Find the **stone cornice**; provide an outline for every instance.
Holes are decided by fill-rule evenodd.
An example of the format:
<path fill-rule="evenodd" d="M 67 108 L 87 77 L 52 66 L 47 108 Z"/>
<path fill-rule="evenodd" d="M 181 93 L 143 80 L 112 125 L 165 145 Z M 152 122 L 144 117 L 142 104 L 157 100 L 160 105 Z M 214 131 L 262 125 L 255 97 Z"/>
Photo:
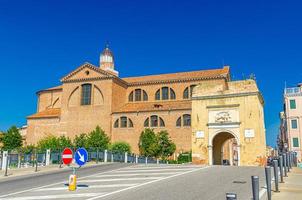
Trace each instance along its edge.
<path fill-rule="evenodd" d="M 216 76 L 214 77 L 207 77 L 193 78 L 179 79 L 163 80 L 149 81 L 143 82 L 139 82 L 127 83 L 129 87 L 135 86 L 152 85 L 162 84 L 173 83 L 179 83 L 188 82 L 204 80 L 208 80 L 219 79 L 223 78 L 227 79 L 227 77 L 223 76 Z"/>
<path fill-rule="evenodd" d="M 212 99 L 229 98 L 236 97 L 251 96 L 255 95 L 258 96 L 262 104 L 264 104 L 264 101 L 262 95 L 259 91 L 255 92 L 248 92 L 240 93 L 226 94 L 212 95 L 208 96 L 204 96 L 192 97 L 192 100 L 201 100 Z"/>
<path fill-rule="evenodd" d="M 240 104 L 231 104 L 227 105 L 214 105 L 205 107 L 208 109 L 217 108 L 226 108 L 235 107 L 239 107 Z"/>

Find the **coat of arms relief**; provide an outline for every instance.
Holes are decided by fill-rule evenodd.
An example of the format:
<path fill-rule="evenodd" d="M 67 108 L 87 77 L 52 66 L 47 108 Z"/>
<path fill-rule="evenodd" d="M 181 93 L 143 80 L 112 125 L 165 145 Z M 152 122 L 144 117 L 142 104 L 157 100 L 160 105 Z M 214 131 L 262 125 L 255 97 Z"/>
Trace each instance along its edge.
<path fill-rule="evenodd" d="M 230 113 L 226 111 L 222 111 L 224 112 L 220 112 L 216 114 L 215 118 L 215 122 L 218 123 L 225 123 L 233 121 L 231 119 Z"/>

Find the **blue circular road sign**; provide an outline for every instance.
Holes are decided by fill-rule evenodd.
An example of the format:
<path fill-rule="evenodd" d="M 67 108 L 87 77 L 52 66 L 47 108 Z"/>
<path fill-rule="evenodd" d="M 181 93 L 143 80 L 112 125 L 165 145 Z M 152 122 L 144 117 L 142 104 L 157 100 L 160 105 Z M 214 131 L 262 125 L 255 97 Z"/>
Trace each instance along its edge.
<path fill-rule="evenodd" d="M 88 154 L 85 148 L 81 148 L 77 149 L 77 150 L 74 156 L 76 163 L 80 166 L 86 165 L 84 164 L 87 162 L 88 158 Z"/>

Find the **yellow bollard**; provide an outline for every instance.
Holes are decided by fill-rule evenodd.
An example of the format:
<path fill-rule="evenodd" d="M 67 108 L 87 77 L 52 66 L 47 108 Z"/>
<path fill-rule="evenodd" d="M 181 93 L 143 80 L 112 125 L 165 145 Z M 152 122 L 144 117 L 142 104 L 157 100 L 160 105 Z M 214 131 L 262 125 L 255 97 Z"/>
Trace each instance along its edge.
<path fill-rule="evenodd" d="M 70 174 L 69 181 L 69 191 L 75 191 L 76 189 L 76 175 L 72 174 L 71 176 Z"/>

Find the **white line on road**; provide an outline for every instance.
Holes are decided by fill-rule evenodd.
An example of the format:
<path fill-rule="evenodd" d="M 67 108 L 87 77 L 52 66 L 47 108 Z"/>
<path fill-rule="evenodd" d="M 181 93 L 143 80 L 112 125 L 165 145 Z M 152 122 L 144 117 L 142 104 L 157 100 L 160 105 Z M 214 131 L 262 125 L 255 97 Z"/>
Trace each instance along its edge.
<path fill-rule="evenodd" d="M 86 187 L 77 187 L 77 191 L 79 188 L 80 190 L 84 189 L 99 188 L 107 188 L 124 187 L 129 187 L 137 185 L 138 184 L 112 184 L 108 185 L 93 185 Z M 34 190 L 34 192 L 47 191 L 53 191 L 66 190 L 67 192 L 68 188 L 67 186 L 63 187 L 47 188 L 45 188 Z"/>
<path fill-rule="evenodd" d="M 5 198 L 5 200 L 34 200 L 51 199 L 55 199 L 62 198 L 64 199 L 69 198 L 73 198 L 90 197 L 94 197 L 98 195 L 102 195 L 107 193 L 84 193 L 82 194 L 69 194 L 55 195 L 35 196 L 30 196 L 26 197 L 26 196 L 19 197 Z"/>
<path fill-rule="evenodd" d="M 51 184 L 46 185 L 33 188 L 29 189 L 16 192 L 0 196 L 0 198 L 6 197 L 9 196 L 18 194 L 27 192 L 42 188 L 48 187 L 60 184 L 63 184 L 67 182 L 68 181 L 61 181 L 63 182 L 59 182 Z M 93 177 L 96 175 L 100 175 L 101 174 L 114 172 L 123 168 L 129 168 L 127 167 L 123 167 L 116 169 L 103 172 L 95 174 L 93 174 L 86 176 L 81 177 L 76 180 L 81 180 L 86 178 Z"/>
<path fill-rule="evenodd" d="M 123 178 L 107 179 L 93 179 L 83 180 L 80 182 L 77 183 L 80 184 L 91 182 L 105 182 L 120 181 L 125 181 L 140 180 L 146 180 L 159 179 L 163 177 L 139 177 L 137 178 Z"/>
<path fill-rule="evenodd" d="M 150 169 L 140 170 L 119 170 L 115 172 L 120 173 L 126 173 L 130 172 L 131 173 L 136 172 L 134 173 L 141 172 L 155 172 L 170 171 L 184 171 L 193 170 L 197 168 L 195 168 L 179 169 L 175 168 L 177 169 L 154 169 L 148 170 Z M 198 168 L 197 169 L 201 169 L 202 168 Z"/>
<path fill-rule="evenodd" d="M 146 172 L 141 173 L 137 172 L 139 173 L 133 173 L 125 174 L 127 173 L 118 174 L 114 173 L 116 174 L 100 175 L 94 177 L 123 177 L 127 176 L 125 177 L 130 176 L 142 176 L 157 175 L 169 175 L 177 173 L 178 172 L 165 172 L 159 173 L 161 172 L 153 173 L 144 173 Z"/>
<path fill-rule="evenodd" d="M 119 190 L 113 192 L 107 193 L 103 195 L 98 196 L 90 198 L 91 199 L 86 199 L 89 200 L 93 200 L 108 196 L 115 194 L 132 189 L 136 188 L 153 183 L 168 179 L 179 176 L 190 173 L 200 170 L 202 170 L 210 167 L 211 166 L 206 166 L 206 167 L 194 169 L 194 170 L 184 172 L 180 173 L 170 176 L 155 180 L 140 184 L 130 187 Z"/>

